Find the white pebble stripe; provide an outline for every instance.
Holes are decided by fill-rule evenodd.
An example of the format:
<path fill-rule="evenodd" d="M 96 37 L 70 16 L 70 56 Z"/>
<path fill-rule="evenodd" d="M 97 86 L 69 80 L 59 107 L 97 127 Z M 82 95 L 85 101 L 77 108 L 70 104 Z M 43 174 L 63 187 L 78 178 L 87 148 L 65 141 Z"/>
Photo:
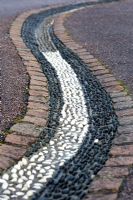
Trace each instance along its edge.
<path fill-rule="evenodd" d="M 1 177 L 0 182 L 0 200 L 19 200 L 19 199 L 23 200 L 30 199 L 34 193 L 38 192 L 48 182 L 48 178 L 52 178 L 58 168 L 75 155 L 80 147 L 88 131 L 89 126 L 88 123 L 88 114 L 84 96 L 80 83 L 74 71 L 71 67 L 62 57 L 58 51 L 54 52 L 43 52 L 43 54 L 47 60 L 53 67 L 56 71 L 61 85 L 64 102 L 63 108 L 61 112 L 61 118 L 60 116 L 59 126 L 54 137 L 50 141 L 50 142 L 47 146 L 42 148 L 36 153 L 29 158 L 24 158 L 20 161 L 14 167 Z"/>

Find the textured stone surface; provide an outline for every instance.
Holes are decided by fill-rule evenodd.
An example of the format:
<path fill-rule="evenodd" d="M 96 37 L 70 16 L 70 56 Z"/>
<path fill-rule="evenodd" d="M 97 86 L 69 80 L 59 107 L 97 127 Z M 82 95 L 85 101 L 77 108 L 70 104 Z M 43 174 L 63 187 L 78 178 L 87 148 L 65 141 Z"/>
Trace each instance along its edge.
<path fill-rule="evenodd" d="M 38 127 L 38 129 L 35 125 L 27 123 L 19 123 L 17 124 L 13 126 L 12 125 L 11 131 L 13 131 L 17 133 L 18 134 L 26 135 L 31 136 L 38 137 L 40 133 L 42 130 L 43 129 Z"/>
<path fill-rule="evenodd" d="M 7 136 L 5 142 L 17 145 L 22 145 L 20 146 L 24 145 L 22 146 L 28 146 L 36 141 L 36 139 L 32 137 L 27 137 L 19 135 L 11 134 Z"/>
<path fill-rule="evenodd" d="M 11 158 L 18 160 L 23 156 L 26 151 L 27 150 L 23 147 L 16 147 L 12 145 L 9 146 L 9 145 L 4 144 L 0 146 L 0 155 L 3 155 L 8 157 Z"/>

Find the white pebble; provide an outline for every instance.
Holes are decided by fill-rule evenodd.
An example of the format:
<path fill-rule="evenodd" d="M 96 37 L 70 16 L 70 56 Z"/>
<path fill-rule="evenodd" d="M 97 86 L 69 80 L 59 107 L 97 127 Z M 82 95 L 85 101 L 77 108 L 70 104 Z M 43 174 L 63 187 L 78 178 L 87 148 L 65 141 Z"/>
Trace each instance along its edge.
<path fill-rule="evenodd" d="M 9 175 L 5 173 L 2 177 L 3 179 L 8 180 L 9 180 Z"/>

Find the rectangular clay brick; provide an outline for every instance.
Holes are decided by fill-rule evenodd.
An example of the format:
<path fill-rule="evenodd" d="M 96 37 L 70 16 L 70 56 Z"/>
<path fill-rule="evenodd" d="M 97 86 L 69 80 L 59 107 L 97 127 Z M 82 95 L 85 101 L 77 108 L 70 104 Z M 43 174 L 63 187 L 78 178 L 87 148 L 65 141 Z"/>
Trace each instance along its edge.
<path fill-rule="evenodd" d="M 113 144 L 120 145 L 124 144 L 122 145 L 133 143 L 133 130 L 132 133 L 126 134 L 122 134 L 118 136 L 114 139 Z"/>
<path fill-rule="evenodd" d="M 39 109 L 35 110 L 37 109 L 28 109 L 27 114 L 27 116 L 32 116 L 45 119 L 48 119 L 48 112 L 44 110 Z"/>
<path fill-rule="evenodd" d="M 118 133 L 121 134 L 127 134 L 131 133 L 129 134 L 133 133 L 133 125 L 126 125 L 126 127 L 125 125 L 123 129 L 123 126 L 119 126 L 118 129 Z"/>
<path fill-rule="evenodd" d="M 116 81 L 109 81 L 111 82 L 106 82 L 102 83 L 104 87 L 108 87 L 117 86 L 118 84 L 118 82 Z"/>
<path fill-rule="evenodd" d="M 30 89 L 29 94 L 32 96 L 37 96 L 35 97 L 39 96 L 42 97 L 40 96 L 44 97 L 48 97 L 48 95 L 49 97 L 48 92 L 43 91 L 31 90 Z"/>
<path fill-rule="evenodd" d="M 33 76 L 38 76 L 43 77 L 44 76 L 43 72 L 30 71 L 28 71 L 31 77 L 32 76 L 35 75 Z"/>
<path fill-rule="evenodd" d="M 107 92 L 111 93 L 115 93 L 118 92 L 116 93 L 121 92 L 125 89 L 121 86 L 117 85 L 118 86 L 114 86 L 108 87 L 106 88 Z"/>
<path fill-rule="evenodd" d="M 17 145 L 26 146 L 28 146 L 36 141 L 36 138 L 34 137 L 28 137 L 14 134 L 10 134 L 8 135 L 7 136 L 5 142 Z"/>
<path fill-rule="evenodd" d="M 101 65 L 96 66 L 91 68 L 92 71 L 105 70 L 105 67 Z"/>
<path fill-rule="evenodd" d="M 110 155 L 113 156 L 120 156 L 124 155 L 125 156 L 133 156 L 133 144 L 128 145 L 116 146 L 116 145 L 111 148 Z"/>
<path fill-rule="evenodd" d="M 30 61 L 28 60 L 33 61 L 37 61 L 35 57 L 31 55 L 32 56 L 24 55 L 25 54 L 22 55 L 21 53 L 23 60 Z"/>
<path fill-rule="evenodd" d="M 128 169 L 128 167 L 103 167 L 98 174 L 98 176 L 105 178 L 111 178 L 112 180 L 113 177 L 118 178 L 120 178 L 128 175 L 129 174 Z"/>
<path fill-rule="evenodd" d="M 35 72 L 41 72 L 42 74 L 42 71 L 39 66 L 37 67 L 28 66 L 27 69 L 28 72 L 34 71 Z"/>
<path fill-rule="evenodd" d="M 86 52 L 87 53 L 83 52 L 80 52 L 82 53 L 78 53 L 78 56 L 79 54 L 81 58 L 89 61 L 87 62 L 91 62 L 89 63 L 94 62 L 98 60 L 93 57 L 95 56 L 93 56 Z M 88 60 L 88 59 L 89 59 L 90 60 Z"/>
<path fill-rule="evenodd" d="M 12 145 L 10 145 L 2 144 L 0 147 L 0 155 L 6 156 L 12 158 L 16 160 L 18 160 L 25 154 L 26 150 L 24 147 L 16 147 Z"/>
<path fill-rule="evenodd" d="M 31 79 L 30 84 L 32 85 L 41 86 L 45 86 L 46 87 L 47 86 L 47 82 L 45 81 L 46 82 L 42 81 L 38 81 L 33 79 Z"/>
<path fill-rule="evenodd" d="M 32 85 L 31 83 L 30 88 L 32 90 L 43 91 L 47 92 L 48 91 L 47 87 L 43 86 L 38 85 L 40 86 Z"/>
<path fill-rule="evenodd" d="M 121 110 L 131 108 L 133 108 L 133 101 L 125 101 L 127 102 L 122 102 L 114 103 L 114 108 L 117 110 Z"/>
<path fill-rule="evenodd" d="M 133 99 L 129 96 L 125 96 L 121 97 L 118 97 L 113 99 L 113 102 L 117 103 L 121 102 L 125 102 L 126 104 L 126 101 L 131 101 Z"/>
<path fill-rule="evenodd" d="M 117 111 L 117 115 L 120 117 L 129 116 L 133 116 L 133 108 L 129 108 L 131 109 L 126 109 Z"/>
<path fill-rule="evenodd" d="M 31 116 L 25 116 L 23 120 L 21 121 L 28 122 L 32 123 L 38 126 L 45 127 L 47 122 L 47 120 L 42 118 L 35 117 Z"/>
<path fill-rule="evenodd" d="M 103 83 L 107 83 L 111 81 L 116 81 L 116 79 L 112 76 L 113 77 L 105 78 L 106 79 L 101 78 L 101 80 L 99 77 L 100 82 Z"/>
<path fill-rule="evenodd" d="M 120 156 L 115 158 L 111 158 L 106 162 L 106 166 L 111 166 L 109 167 L 114 166 L 131 166 L 133 163 L 133 156 L 125 156 L 127 157 L 123 156 Z"/>
<path fill-rule="evenodd" d="M 100 80 L 108 79 L 109 78 L 113 78 L 113 75 L 109 73 L 101 75 L 96 75 L 96 77 Z"/>
<path fill-rule="evenodd" d="M 41 68 L 41 66 L 38 62 L 32 61 L 23 61 L 24 65 L 28 67 L 32 67 Z"/>
<path fill-rule="evenodd" d="M 49 108 L 47 104 L 40 103 L 34 102 L 29 102 L 28 104 L 28 108 L 35 109 L 33 108 L 37 109 L 41 109 L 47 111 L 48 111 L 48 107 Z"/>
<path fill-rule="evenodd" d="M 38 137 L 43 129 L 43 128 L 38 127 L 30 123 L 18 123 L 14 125 L 13 125 L 10 130 L 14 132 L 16 132 L 14 133 L 18 135 L 29 136 L 34 137 Z"/>
<path fill-rule="evenodd" d="M 127 96 L 127 93 L 123 91 L 119 92 L 110 92 L 110 95 L 113 99 L 114 101 L 114 97 L 115 98 Z"/>
<path fill-rule="evenodd" d="M 35 75 L 31 75 L 31 80 L 34 80 L 47 82 L 47 78 L 45 76 L 41 77 Z"/>
<path fill-rule="evenodd" d="M 7 157 L 3 155 L 0 155 L 0 168 L 4 170 L 10 167 L 14 164 L 15 164 L 15 161 L 11 158 Z"/>
<path fill-rule="evenodd" d="M 103 194 L 105 193 L 98 194 L 100 193 L 96 194 L 89 193 L 85 199 L 86 200 L 116 200 L 117 198 L 117 194 L 116 193 L 114 194 Z"/>
<path fill-rule="evenodd" d="M 34 96 L 29 96 L 29 101 L 37 102 L 44 103 L 48 103 L 49 99 L 49 97 L 45 97 L 39 96 L 41 97 L 37 96 L 38 97 Z"/>
<path fill-rule="evenodd" d="M 87 58 L 87 56 L 82 56 L 81 58 L 85 61 L 83 62 L 87 62 L 86 63 L 91 65 L 92 67 L 92 63 L 99 63 L 100 66 L 101 64 L 102 63 L 98 62 L 98 60 L 94 58 L 91 58 L 93 59 Z"/>
<path fill-rule="evenodd" d="M 121 126 L 131 124 L 133 124 L 133 116 L 124 116 L 126 117 L 119 118 L 119 122 Z"/>
<path fill-rule="evenodd" d="M 98 61 L 94 62 L 91 63 L 87 61 L 85 62 L 88 63 L 91 68 L 92 66 L 92 68 L 96 66 L 100 66 L 102 64 Z"/>
<path fill-rule="evenodd" d="M 122 179 L 118 178 L 111 178 L 113 179 L 109 178 L 102 178 L 104 179 L 100 178 L 99 179 L 97 178 L 94 180 L 93 181 L 91 185 L 90 184 L 89 192 L 95 192 L 95 193 L 97 192 L 106 191 L 106 193 L 110 191 L 111 192 L 118 192 L 119 189 L 121 185 Z"/>

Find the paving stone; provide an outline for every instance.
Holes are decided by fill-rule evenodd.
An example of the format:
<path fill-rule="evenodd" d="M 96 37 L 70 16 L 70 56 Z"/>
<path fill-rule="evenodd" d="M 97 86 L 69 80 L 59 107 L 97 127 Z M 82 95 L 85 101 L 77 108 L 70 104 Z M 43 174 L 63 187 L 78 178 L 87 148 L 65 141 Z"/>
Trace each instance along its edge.
<path fill-rule="evenodd" d="M 37 61 L 33 61 L 29 60 L 30 61 L 24 61 L 24 64 L 28 66 L 40 66 L 40 65 Z"/>
<path fill-rule="evenodd" d="M 30 89 L 33 90 L 37 91 L 35 90 L 39 91 L 43 91 L 47 92 L 49 90 L 44 86 L 42 86 L 30 85 Z"/>
<path fill-rule="evenodd" d="M 47 120 L 42 118 L 35 117 L 31 116 L 25 116 L 23 120 L 21 121 L 28 122 L 32 123 L 38 126 L 45 127 L 47 122 Z"/>
<path fill-rule="evenodd" d="M 22 57 L 23 60 L 30 61 L 28 60 L 36 61 L 36 58 L 32 56 L 24 55 Z"/>
<path fill-rule="evenodd" d="M 101 64 L 97 59 L 96 62 L 89 63 L 91 62 L 88 61 L 84 61 L 89 64 L 90 67 L 100 66 Z"/>
<path fill-rule="evenodd" d="M 35 117 L 47 119 L 48 117 L 48 112 L 44 110 L 38 109 L 28 109 L 27 114 L 27 116 L 35 116 Z"/>
<path fill-rule="evenodd" d="M 30 72 L 30 76 L 34 75 L 35 76 L 43 77 L 45 75 L 41 72 L 31 71 L 28 72 Z"/>
<path fill-rule="evenodd" d="M 45 76 L 39 77 L 41 76 L 31 75 L 31 81 L 34 80 L 47 82 L 47 80 Z"/>
<path fill-rule="evenodd" d="M 113 77 L 108 77 L 110 78 L 104 78 L 106 79 L 101 78 L 101 80 L 99 77 L 100 82 L 102 83 L 106 83 L 111 81 L 115 81 L 117 80 Z"/>
<path fill-rule="evenodd" d="M 39 72 L 42 73 L 42 69 L 41 71 L 40 67 L 34 67 L 28 66 L 27 69 L 28 72 L 33 72 L 31 71 L 35 72 Z"/>
<path fill-rule="evenodd" d="M 3 155 L 0 155 L 0 168 L 4 170 L 7 169 L 12 166 L 15 162 L 13 159 L 14 158 L 10 158 Z"/>
<path fill-rule="evenodd" d="M 41 134 L 40 133 L 43 129 L 39 127 L 36 127 L 35 125 L 28 123 L 18 123 L 14 125 L 13 125 L 10 130 L 14 132 L 15 132 L 15 134 L 27 135 L 30 136 L 37 137 Z"/>
<path fill-rule="evenodd" d="M 34 96 L 29 96 L 29 101 L 32 102 L 30 101 L 43 103 L 48 103 L 49 99 L 49 97 L 46 98 L 46 97 L 39 96 L 41 97 L 37 96 L 38 97 Z"/>
<path fill-rule="evenodd" d="M 120 110 L 129 108 L 133 108 L 133 101 L 125 101 L 127 102 L 123 102 L 115 103 L 114 106 L 116 110 Z"/>
<path fill-rule="evenodd" d="M 119 122 L 121 126 L 128 125 L 129 124 L 133 124 L 133 116 L 125 116 L 121 118 L 119 118 Z"/>
<path fill-rule="evenodd" d="M 127 96 L 127 93 L 123 91 L 119 92 L 115 91 L 117 92 L 110 92 L 110 95 L 113 99 L 114 101 L 114 99 L 119 97 L 123 97 Z"/>
<path fill-rule="evenodd" d="M 85 62 L 91 65 L 92 66 L 94 65 L 91 63 L 96 63 L 100 65 L 102 63 L 98 62 L 99 61 L 95 58 L 93 58 L 91 59 L 86 56 L 84 56 L 80 57 L 84 59 L 84 63 Z"/>
<path fill-rule="evenodd" d="M 115 138 L 113 143 L 117 145 L 121 145 L 124 144 L 122 145 L 127 144 L 133 143 L 133 130 L 132 133 L 127 134 L 123 134 Z"/>
<path fill-rule="evenodd" d="M 132 108 L 128 109 L 120 110 L 116 112 L 119 117 L 130 116 L 130 115 L 133 116 L 133 109 Z"/>
<path fill-rule="evenodd" d="M 32 109 L 36 108 L 37 109 L 44 109 L 42 110 L 48 111 L 48 106 L 45 102 L 45 105 L 44 103 L 32 102 L 29 101 L 28 106 L 28 108 Z"/>
<path fill-rule="evenodd" d="M 42 86 L 46 87 L 47 86 L 47 82 L 45 81 L 46 82 L 42 81 L 39 81 L 31 79 L 30 83 L 31 85 Z"/>
<path fill-rule="evenodd" d="M 111 178 L 113 179 L 109 178 L 105 178 L 101 179 L 97 179 L 93 181 L 91 185 L 90 184 L 89 192 L 93 192 L 97 193 L 95 192 L 106 191 L 106 189 L 109 193 L 109 191 L 112 192 L 118 192 L 119 189 L 121 184 L 122 179 L 118 178 Z"/>
<path fill-rule="evenodd" d="M 100 65 L 96 66 L 91 68 L 92 71 L 105 70 L 104 66 Z"/>
<path fill-rule="evenodd" d="M 12 158 L 16 160 L 18 160 L 25 154 L 26 150 L 24 147 L 16 147 L 12 145 L 10 145 L 2 144 L 0 147 L 0 155 L 2 155 Z"/>
<path fill-rule="evenodd" d="M 110 93 L 113 92 L 114 93 L 118 92 L 122 92 L 124 89 L 122 86 L 118 85 L 117 86 L 113 86 L 109 87 L 106 88 L 106 91 Z"/>
<path fill-rule="evenodd" d="M 133 163 L 133 156 L 120 156 L 115 158 L 111 158 L 106 162 L 106 166 L 111 166 L 109 167 L 114 166 L 131 166 Z"/>
<path fill-rule="evenodd" d="M 111 178 L 112 180 L 113 177 L 118 178 L 122 178 L 120 177 L 127 176 L 129 174 L 128 169 L 128 167 L 102 167 L 104 168 L 100 170 L 97 176 L 100 176 L 102 178 Z"/>
<path fill-rule="evenodd" d="M 126 127 L 125 125 L 123 129 L 123 126 L 119 126 L 118 129 L 118 133 L 121 134 L 127 134 L 131 133 L 129 134 L 133 133 L 133 125 L 126 125 Z"/>
<path fill-rule="evenodd" d="M 112 74 L 108 73 L 107 74 L 99 75 L 95 76 L 99 79 L 102 80 L 109 78 L 113 78 L 114 76 Z"/>
<path fill-rule="evenodd" d="M 88 53 L 80 53 L 80 55 L 81 59 L 86 60 L 87 60 L 88 63 L 97 62 L 97 59 L 93 58 L 95 57 L 93 56 Z"/>
<path fill-rule="evenodd" d="M 121 102 L 125 102 L 126 104 L 127 101 L 131 101 L 133 99 L 129 96 L 124 96 L 120 97 L 117 97 L 113 99 L 113 102 L 117 103 Z"/>
<path fill-rule="evenodd" d="M 133 154 L 133 145 L 128 145 L 116 146 L 116 145 L 112 147 L 110 153 L 111 156 L 123 156 L 121 155 L 126 156 L 132 156 Z"/>
<path fill-rule="evenodd" d="M 88 194 L 86 198 L 84 199 L 87 200 L 116 200 L 117 198 L 117 194 L 116 193 L 114 194 L 107 194 L 103 193 L 97 194 L 90 194 L 92 193 Z"/>
<path fill-rule="evenodd" d="M 109 72 L 109 70 L 108 69 L 104 69 L 104 70 L 93 71 L 93 74 L 96 75 L 102 75 L 110 73 Z"/>
<path fill-rule="evenodd" d="M 27 137 L 19 135 L 14 134 L 10 134 L 8 135 L 7 136 L 5 142 L 13 144 L 21 145 L 26 146 L 28 146 L 36 141 L 36 138 L 34 137 Z"/>
<path fill-rule="evenodd" d="M 44 91 L 30 90 L 29 93 L 31 96 L 37 96 L 48 97 L 48 92 Z"/>
<path fill-rule="evenodd" d="M 116 81 L 112 81 L 108 82 L 104 82 L 103 85 L 105 87 L 117 86 L 118 84 L 118 82 Z"/>

